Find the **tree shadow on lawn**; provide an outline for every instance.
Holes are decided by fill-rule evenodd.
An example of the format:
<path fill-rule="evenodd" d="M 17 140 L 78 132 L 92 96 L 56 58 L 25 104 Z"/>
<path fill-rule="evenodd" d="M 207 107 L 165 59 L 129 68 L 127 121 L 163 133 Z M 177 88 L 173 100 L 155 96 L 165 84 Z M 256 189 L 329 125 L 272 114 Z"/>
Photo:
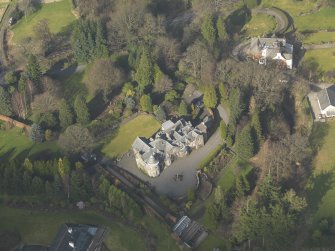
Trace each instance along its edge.
<path fill-rule="evenodd" d="M 100 92 L 96 95 L 89 101 L 88 106 L 91 115 L 91 119 L 95 119 L 97 117 L 106 109 L 107 105 L 103 96 L 103 94 L 104 93 Z"/>
<path fill-rule="evenodd" d="M 32 160 L 42 160 L 46 161 L 52 159 L 61 157 L 61 155 L 59 151 L 53 151 L 49 149 L 44 149 L 46 150 L 39 151 L 33 154 L 28 154 L 29 158 Z"/>
<path fill-rule="evenodd" d="M 335 173 L 331 172 L 327 172 L 329 173 L 322 173 L 310 179 L 307 189 L 307 198 L 308 204 L 313 212 L 316 212 L 323 198 L 328 191 L 332 188 L 335 183 Z"/>
<path fill-rule="evenodd" d="M 3 163 L 8 161 L 13 157 L 15 152 L 15 148 L 14 147 L 1 154 L 0 159 L 0 163 Z M 4 147 L 1 147 L 0 149 L 0 153 L 2 151 Z"/>
<path fill-rule="evenodd" d="M 329 124 L 325 123 L 314 123 L 311 134 L 309 138 L 309 141 L 314 154 L 315 156 L 325 142 L 326 135 L 327 137 L 329 130 Z"/>

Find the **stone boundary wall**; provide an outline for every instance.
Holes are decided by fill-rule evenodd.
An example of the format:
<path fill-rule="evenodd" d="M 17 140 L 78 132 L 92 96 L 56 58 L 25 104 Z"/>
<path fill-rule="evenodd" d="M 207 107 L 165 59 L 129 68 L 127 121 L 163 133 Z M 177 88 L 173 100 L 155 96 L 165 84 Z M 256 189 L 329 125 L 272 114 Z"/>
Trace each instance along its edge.
<path fill-rule="evenodd" d="M 44 4 L 50 3 L 62 1 L 63 0 L 41 0 L 41 3 L 46 3 Z"/>
<path fill-rule="evenodd" d="M 27 130 L 31 128 L 30 126 L 23 123 L 15 120 L 9 117 L 2 115 L 0 115 L 0 120 L 11 124 L 19 128 L 23 129 L 27 129 Z"/>

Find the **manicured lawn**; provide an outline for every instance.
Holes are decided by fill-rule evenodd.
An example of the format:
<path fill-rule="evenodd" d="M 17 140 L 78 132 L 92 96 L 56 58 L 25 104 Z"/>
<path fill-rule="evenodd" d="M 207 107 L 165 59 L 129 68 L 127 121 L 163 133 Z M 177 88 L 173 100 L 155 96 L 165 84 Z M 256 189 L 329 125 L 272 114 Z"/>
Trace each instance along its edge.
<path fill-rule="evenodd" d="M 318 44 L 331 42 L 335 42 L 335 32 L 331 32 L 321 31 L 319 32 L 313 33 L 309 35 L 305 35 L 307 36 L 303 39 L 303 43 L 306 44 Z"/>
<path fill-rule="evenodd" d="M 317 63 L 319 64 L 319 68 L 323 71 L 331 71 L 335 70 L 335 64 L 331 62 L 335 62 L 335 48 L 330 48 L 332 49 L 323 49 L 309 50 L 305 53 L 304 58 L 304 60 L 311 59 L 309 58 L 314 58 Z"/>
<path fill-rule="evenodd" d="M 317 134 L 321 136 L 326 133 L 326 134 L 320 144 L 321 146 L 314 161 L 314 168 L 312 177 L 309 183 L 309 200 L 312 207 L 316 209 L 313 219 L 314 223 L 321 219 L 325 217 L 330 217 L 335 219 L 335 175 L 334 171 L 335 165 L 335 122 L 333 121 L 328 123 L 325 125 L 321 125 L 318 130 L 322 130 L 324 131 Z"/>
<path fill-rule="evenodd" d="M 135 250 L 145 250 L 145 245 L 144 241 L 136 232 L 129 228 L 103 216 L 93 212 L 43 212 L 8 208 L 0 205 L 0 231 L 17 231 L 20 233 L 24 243 L 29 244 L 35 244 L 50 245 L 62 223 L 73 223 L 94 224 L 104 226 L 108 228 L 108 234 L 105 242 L 110 250 L 130 251 Z"/>
<path fill-rule="evenodd" d="M 48 154 L 57 154 L 58 148 L 54 142 L 47 142 L 34 144 L 21 130 L 22 129 L 15 128 L 5 131 L 0 130 L 0 156 L 5 155 L 4 157 L 9 157 L 13 159 L 18 156 L 22 154 L 22 157 L 29 156 L 37 155 L 39 152 L 43 155 Z"/>
<path fill-rule="evenodd" d="M 110 143 L 103 148 L 102 152 L 108 156 L 113 157 L 117 157 L 128 151 L 130 149 L 133 142 L 137 136 L 148 137 L 152 136 L 156 131 L 158 131 L 161 125 L 153 116 L 149 115 L 141 115 L 121 126 L 118 131 L 116 137 L 112 139 Z"/>
<path fill-rule="evenodd" d="M 262 36 L 270 32 L 276 27 L 276 23 L 274 18 L 268 15 L 262 14 L 258 14 L 253 16 L 252 17 L 249 23 L 248 23 L 244 26 L 243 30 L 247 36 Z"/>
<path fill-rule="evenodd" d="M 328 172 L 334 169 L 335 165 L 335 122 L 328 122 L 328 134 L 324 137 L 324 142 L 316 157 L 315 162 L 315 166 L 314 173 L 317 174 L 325 172 Z"/>
<path fill-rule="evenodd" d="M 43 4 L 39 10 L 32 14 L 26 17 L 27 18 L 23 17 L 13 28 L 14 36 L 13 38 L 14 42 L 20 42 L 24 37 L 33 36 L 33 28 L 39 21 L 44 19 L 48 20 L 48 24 L 51 32 L 56 33 L 61 32 L 63 28 L 67 26 L 75 20 L 75 16 L 71 13 L 71 0 L 63 0 L 63 1 L 45 4 Z"/>

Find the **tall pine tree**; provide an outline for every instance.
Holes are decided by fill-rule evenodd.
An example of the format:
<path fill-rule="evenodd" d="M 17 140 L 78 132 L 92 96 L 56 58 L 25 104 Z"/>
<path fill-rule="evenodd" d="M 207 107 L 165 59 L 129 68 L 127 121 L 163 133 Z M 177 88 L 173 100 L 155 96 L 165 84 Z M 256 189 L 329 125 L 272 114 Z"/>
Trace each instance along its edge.
<path fill-rule="evenodd" d="M 255 152 L 255 148 L 253 139 L 252 134 L 251 127 L 250 125 L 246 125 L 239 134 L 237 138 L 236 147 L 236 151 L 239 157 L 244 159 L 248 159 L 252 157 L 253 156 Z"/>
<path fill-rule="evenodd" d="M 2 87 L 0 85 L 0 114 L 7 116 L 11 116 L 12 114 L 12 109 L 10 103 L 10 99 L 9 95 L 6 90 Z"/>
<path fill-rule="evenodd" d="M 136 70 L 135 79 L 139 85 L 139 89 L 140 93 L 143 93 L 146 89 L 148 87 L 152 86 L 154 79 L 154 69 L 152 59 L 150 54 L 148 50 L 144 49 L 140 58 L 140 61 Z"/>
<path fill-rule="evenodd" d="M 32 55 L 31 54 L 28 58 L 27 70 L 26 74 L 27 72 L 28 79 L 32 81 L 34 85 L 34 87 L 38 90 L 40 90 L 40 82 L 42 75 L 42 71 L 40 66 L 37 60 L 36 56 Z"/>
<path fill-rule="evenodd" d="M 66 100 L 63 99 L 60 103 L 59 111 L 59 115 L 60 125 L 63 129 L 65 129 L 69 126 L 73 124 L 74 120 L 74 115 L 70 106 L 66 101 Z"/>
<path fill-rule="evenodd" d="M 202 35 L 207 42 L 208 44 L 212 46 L 215 42 L 216 40 L 217 33 L 216 29 L 214 25 L 214 19 L 212 15 L 210 14 L 206 16 L 204 21 L 201 27 L 201 31 Z"/>
<path fill-rule="evenodd" d="M 210 85 L 206 87 L 204 94 L 203 100 L 205 107 L 210 108 L 215 108 L 217 104 L 217 96 L 216 91 L 214 86 Z"/>
<path fill-rule="evenodd" d="M 87 124 L 90 120 L 90 116 L 86 101 L 85 97 L 81 95 L 78 95 L 75 100 L 74 103 L 74 109 L 76 114 L 76 118 L 77 122 L 83 124 L 83 125 Z"/>

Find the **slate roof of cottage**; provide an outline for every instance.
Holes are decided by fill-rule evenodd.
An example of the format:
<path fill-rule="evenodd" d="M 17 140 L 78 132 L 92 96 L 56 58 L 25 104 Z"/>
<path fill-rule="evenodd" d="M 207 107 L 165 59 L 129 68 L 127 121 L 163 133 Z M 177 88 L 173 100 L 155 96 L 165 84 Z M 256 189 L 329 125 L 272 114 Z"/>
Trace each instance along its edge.
<path fill-rule="evenodd" d="M 96 227 L 98 226 L 75 224 L 63 224 L 59 230 L 52 244 L 49 249 L 49 251 L 74 251 L 72 250 L 81 251 L 93 251 L 97 250 L 101 247 L 106 231 L 104 228 Z M 70 242 L 73 242 L 74 248 L 69 245 Z"/>
<path fill-rule="evenodd" d="M 279 38 L 253 38 L 251 39 L 250 48 L 250 53 L 255 54 L 261 53 L 263 49 L 267 48 L 267 57 L 272 58 L 276 57 L 279 52 L 285 60 L 291 60 L 293 57 L 293 48 L 291 45 L 287 44 L 285 39 Z"/>
<path fill-rule="evenodd" d="M 329 87 L 320 91 L 317 95 L 322 111 L 323 110 L 330 106 L 334 106 L 335 108 L 335 85 L 333 85 Z"/>

